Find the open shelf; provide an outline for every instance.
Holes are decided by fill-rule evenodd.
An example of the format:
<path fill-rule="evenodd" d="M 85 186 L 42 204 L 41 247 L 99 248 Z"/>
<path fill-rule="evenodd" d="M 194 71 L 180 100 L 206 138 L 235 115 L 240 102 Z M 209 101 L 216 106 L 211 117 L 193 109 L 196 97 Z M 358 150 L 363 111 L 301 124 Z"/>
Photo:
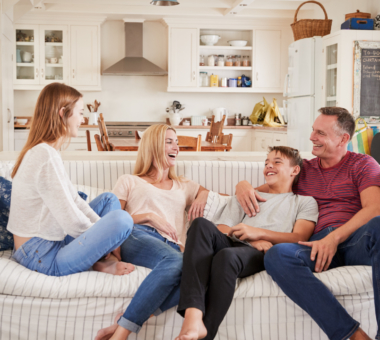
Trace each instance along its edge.
<path fill-rule="evenodd" d="M 62 68 L 63 66 L 63 64 L 59 64 L 57 63 L 55 64 L 49 63 L 44 64 L 47 66 L 45 67 L 51 67 L 55 68 L 59 67 Z"/>
<path fill-rule="evenodd" d="M 34 42 L 16 42 L 16 45 L 21 46 L 33 46 L 34 44 Z"/>
<path fill-rule="evenodd" d="M 34 63 L 30 63 L 26 62 L 22 63 L 22 62 L 20 63 L 16 63 L 16 66 L 25 67 L 34 67 Z"/>
<path fill-rule="evenodd" d="M 199 66 L 199 70 L 232 70 L 241 71 L 248 70 L 252 70 L 252 67 L 244 67 L 226 66 Z"/>
<path fill-rule="evenodd" d="M 329 64 L 331 65 L 327 65 L 327 69 L 329 70 L 333 69 L 337 69 L 337 64 Z"/>
<path fill-rule="evenodd" d="M 45 46 L 63 46 L 63 43 L 61 42 L 45 42 Z"/>
<path fill-rule="evenodd" d="M 227 50 L 240 50 L 247 51 L 252 50 L 252 46 L 239 47 L 231 46 L 220 46 L 216 45 L 211 46 L 205 45 L 200 45 L 199 48 L 200 50 L 204 49 L 211 50 L 222 50 L 220 49 Z"/>

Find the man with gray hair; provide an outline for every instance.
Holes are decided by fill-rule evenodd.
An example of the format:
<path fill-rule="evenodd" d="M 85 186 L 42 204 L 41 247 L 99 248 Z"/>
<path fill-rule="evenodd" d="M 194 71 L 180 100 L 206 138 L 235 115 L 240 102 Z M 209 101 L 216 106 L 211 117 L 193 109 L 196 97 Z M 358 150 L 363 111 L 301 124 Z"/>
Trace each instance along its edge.
<path fill-rule="evenodd" d="M 347 151 L 347 146 L 354 133 L 355 122 L 351 114 L 343 108 L 332 107 L 319 109 L 320 114 L 315 120 L 310 138 L 313 144 L 312 154 L 317 158 L 304 161 L 298 184 L 293 185 L 293 193 L 316 198 L 319 208 L 319 218 L 309 242 L 299 242 L 295 244 L 278 244 L 269 249 L 264 258 L 265 266 L 268 273 L 287 295 L 310 315 L 331 340 L 349 339 L 370 339 L 322 282 L 314 276 L 312 272 L 319 272 L 347 265 L 365 265 L 372 266 L 373 285 L 376 316 L 378 326 L 376 339 L 380 339 L 380 182 L 380 167 L 372 157 Z M 262 200 L 247 181 L 243 181 L 236 186 L 236 195 L 246 214 L 250 216 L 259 213 L 257 200 Z M 267 184 L 256 189 L 261 192 L 267 192 Z"/>

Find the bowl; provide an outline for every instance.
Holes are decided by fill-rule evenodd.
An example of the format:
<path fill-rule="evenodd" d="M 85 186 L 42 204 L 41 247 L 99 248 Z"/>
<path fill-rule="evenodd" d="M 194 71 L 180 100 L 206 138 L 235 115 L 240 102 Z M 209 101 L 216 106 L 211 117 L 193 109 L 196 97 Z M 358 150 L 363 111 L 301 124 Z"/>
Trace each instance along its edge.
<path fill-rule="evenodd" d="M 21 125 L 25 125 L 28 121 L 28 119 L 23 119 L 17 118 L 17 124 Z"/>
<path fill-rule="evenodd" d="M 242 40 L 232 40 L 227 42 L 231 45 L 229 46 L 242 47 L 243 47 L 247 45 L 248 41 Z"/>
<path fill-rule="evenodd" d="M 203 43 L 208 46 L 212 46 L 218 42 L 218 41 L 221 37 L 217 35 L 201 35 L 200 38 L 202 43 Z"/>

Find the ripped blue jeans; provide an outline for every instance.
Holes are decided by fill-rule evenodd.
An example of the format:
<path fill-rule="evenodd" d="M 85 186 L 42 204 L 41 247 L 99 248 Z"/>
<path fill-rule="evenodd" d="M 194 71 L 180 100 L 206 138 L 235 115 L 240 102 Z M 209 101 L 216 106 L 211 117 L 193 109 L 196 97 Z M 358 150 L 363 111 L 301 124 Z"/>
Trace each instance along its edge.
<path fill-rule="evenodd" d="M 50 241 L 37 237 L 33 237 L 16 250 L 13 257 L 16 261 L 27 268 L 50 276 L 63 276 L 85 271 L 92 267 L 92 265 L 105 255 L 118 247 L 127 239 L 131 232 L 133 227 L 133 220 L 129 214 L 120 208 L 120 202 L 114 194 L 110 193 L 105 193 L 100 195 L 90 202 L 90 207 L 102 218 L 79 237 L 75 239 L 68 235 L 61 241 Z"/>

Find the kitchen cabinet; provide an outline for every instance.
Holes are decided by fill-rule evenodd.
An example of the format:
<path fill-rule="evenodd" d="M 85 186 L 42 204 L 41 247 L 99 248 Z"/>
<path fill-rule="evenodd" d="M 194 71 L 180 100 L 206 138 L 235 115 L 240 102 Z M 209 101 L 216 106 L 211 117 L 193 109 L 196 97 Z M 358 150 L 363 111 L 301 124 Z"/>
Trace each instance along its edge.
<path fill-rule="evenodd" d="M 16 57 L 14 59 L 14 75 L 13 88 L 16 90 L 40 90 L 47 84 L 54 82 L 62 82 L 76 88 L 81 91 L 85 90 L 94 91 L 101 90 L 100 67 L 100 24 L 77 25 L 68 23 L 64 25 L 51 24 L 35 25 L 23 22 L 15 26 L 15 33 L 16 39 L 14 53 Z"/>
<path fill-rule="evenodd" d="M 323 37 L 323 71 L 322 102 L 324 106 L 328 107 L 337 106 L 344 108 L 353 113 L 353 56 L 354 41 L 359 40 L 376 41 L 380 41 L 380 31 L 372 30 L 341 30 Z"/>
<path fill-rule="evenodd" d="M 198 31 L 196 28 L 170 28 L 169 57 L 169 86 L 176 87 L 191 87 L 195 88 L 197 79 L 196 73 L 197 69 L 197 53 Z"/>
<path fill-rule="evenodd" d="M 262 30 L 260 29 L 255 31 L 255 52 L 254 75 L 253 80 L 255 89 L 264 91 L 270 89 L 281 92 L 281 84 L 282 86 L 281 77 L 281 58 L 286 57 L 281 54 L 281 30 Z"/>
<path fill-rule="evenodd" d="M 13 59 L 13 23 L 10 17 L 6 14 L 1 14 L 2 27 L 1 46 L 1 73 L 2 75 L 0 83 L 1 92 L 2 132 L 2 137 L 0 143 L 0 150 L 5 151 L 14 151 L 14 105 L 13 80 L 12 57 Z"/>
<path fill-rule="evenodd" d="M 287 134 L 286 132 L 282 132 L 264 131 L 254 130 L 254 132 L 252 140 L 252 151 L 262 151 L 266 152 L 268 151 L 268 147 L 273 146 L 287 146 Z"/>
<path fill-rule="evenodd" d="M 71 26 L 70 31 L 71 40 L 70 41 L 70 69 L 71 73 L 70 80 L 70 85 L 75 87 L 82 86 L 89 86 L 100 87 L 100 66 L 99 49 L 100 35 L 98 26 Z"/>
<path fill-rule="evenodd" d="M 205 92 L 228 93 L 282 93 L 282 87 L 287 69 L 287 48 L 292 40 L 292 33 L 288 26 L 280 22 L 266 25 L 258 25 L 251 21 L 242 21 L 237 24 L 227 23 L 222 25 L 214 23 L 204 24 L 189 20 L 164 19 L 164 22 L 168 25 L 169 39 L 169 71 L 168 92 Z M 216 55 L 233 56 L 248 57 L 250 62 L 249 66 L 210 66 L 207 59 L 209 55 Z M 221 87 L 220 78 L 236 78 L 243 75 L 252 79 L 252 87 Z M 203 87 L 200 83 L 200 72 L 206 72 L 208 78 L 213 74 L 219 76 L 219 87 Z M 208 34 L 218 35 L 222 38 L 213 46 L 202 45 L 199 36 Z M 229 40 L 247 40 L 247 45 L 242 47 L 230 46 Z M 204 55 L 205 65 L 200 66 L 200 55 Z"/>
<path fill-rule="evenodd" d="M 66 25 L 15 25 L 16 35 L 15 49 L 14 74 L 14 84 L 27 87 L 29 85 L 46 85 L 53 82 L 63 82 L 68 83 L 68 57 L 67 53 L 68 47 L 67 33 L 68 29 Z"/>

